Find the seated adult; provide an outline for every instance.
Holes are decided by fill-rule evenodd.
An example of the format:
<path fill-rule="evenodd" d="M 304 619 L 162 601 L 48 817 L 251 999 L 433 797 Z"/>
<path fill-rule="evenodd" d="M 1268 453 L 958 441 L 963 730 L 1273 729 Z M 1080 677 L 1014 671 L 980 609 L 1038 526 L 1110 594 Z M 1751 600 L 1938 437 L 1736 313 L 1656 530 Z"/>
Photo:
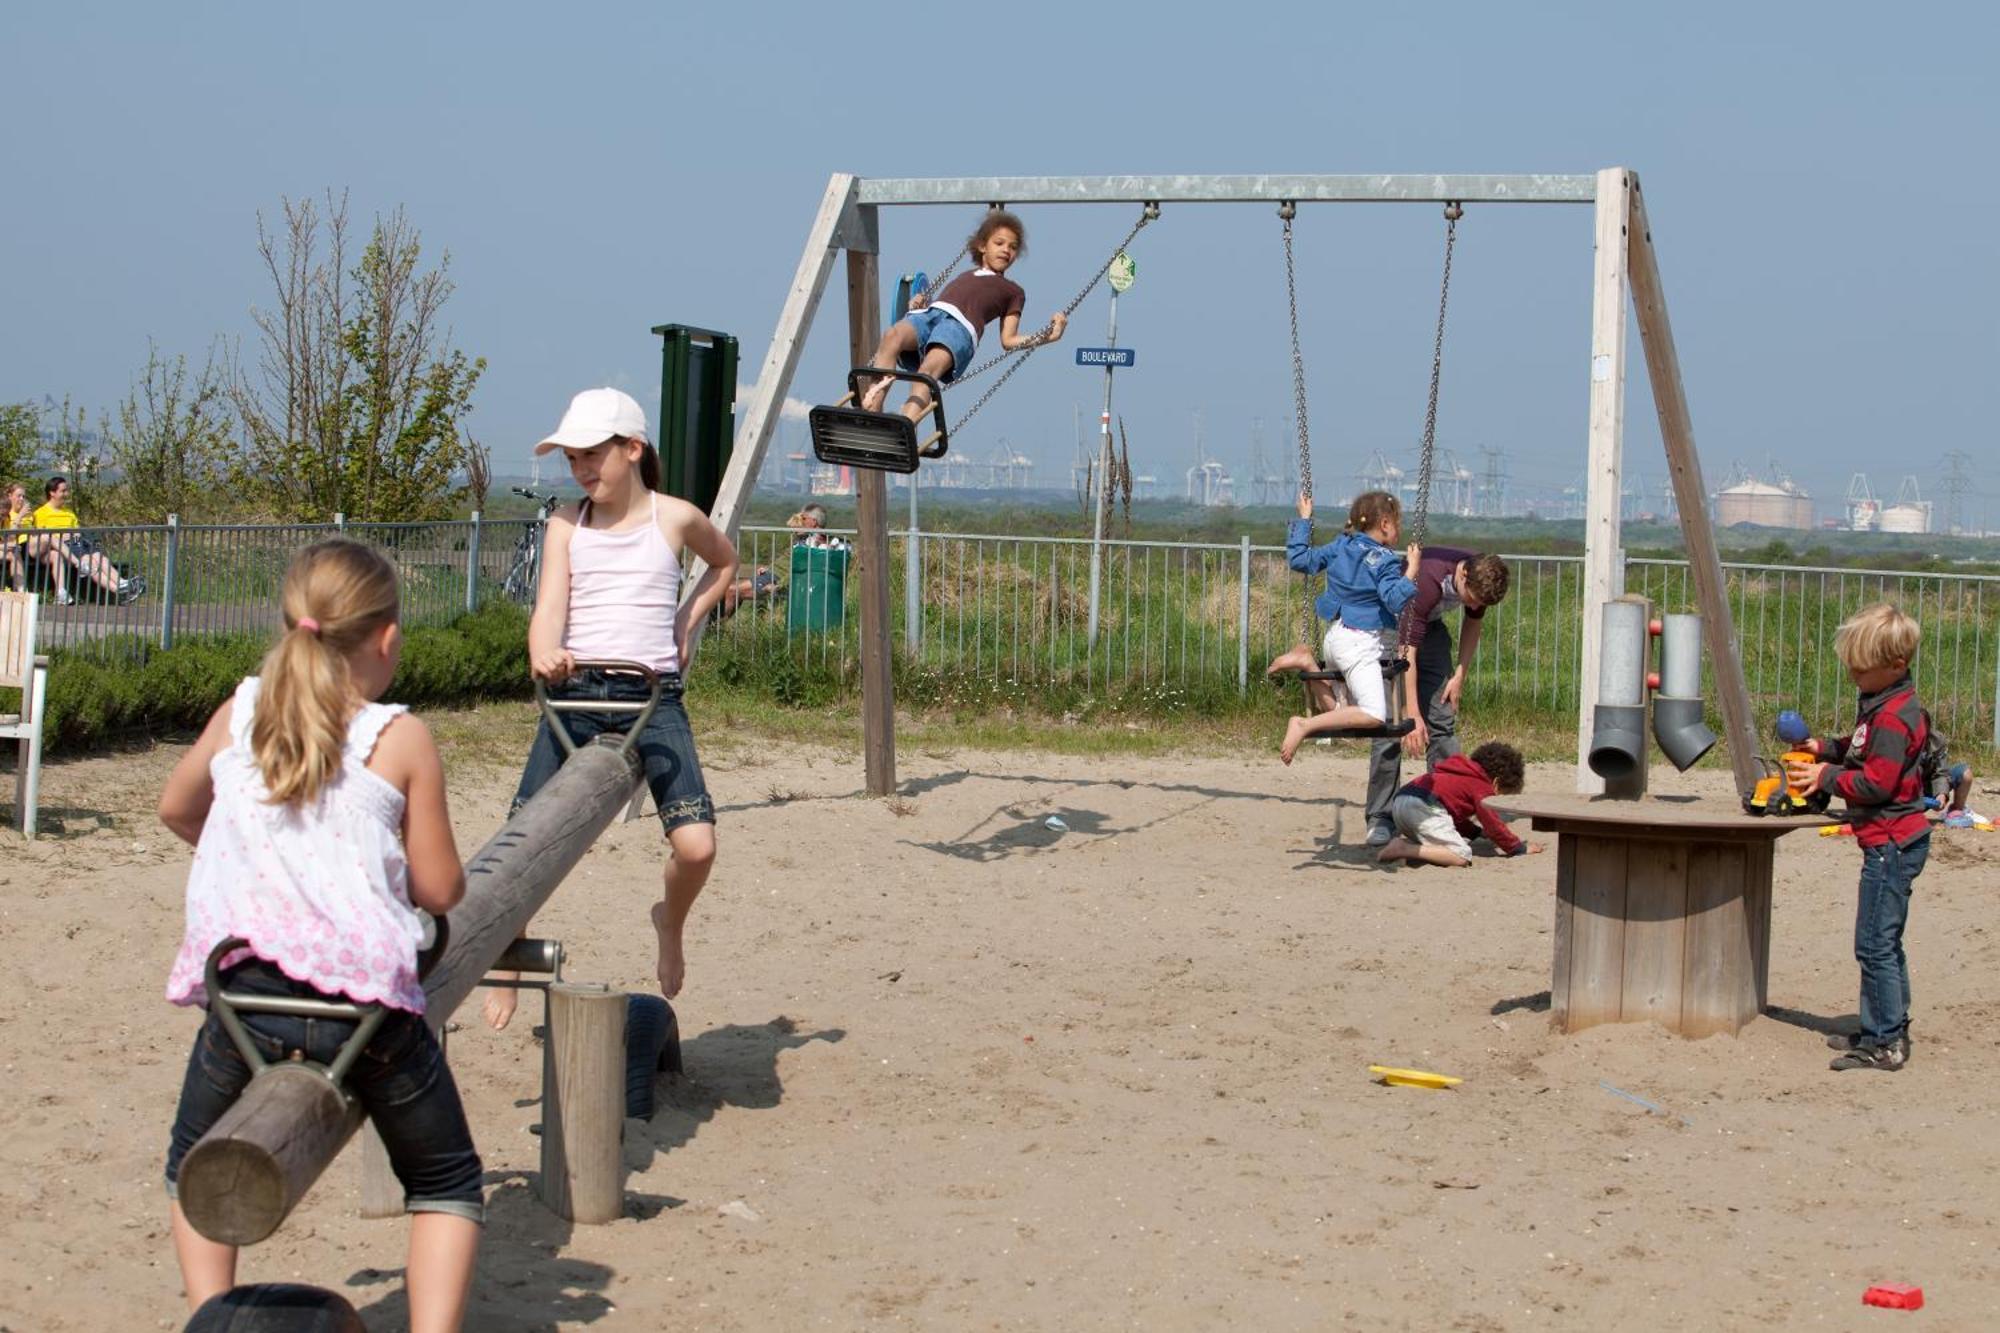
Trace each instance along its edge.
<path fill-rule="evenodd" d="M 72 488 L 65 477 L 55 475 L 45 485 L 45 502 L 33 512 L 33 525 L 38 534 L 30 539 L 30 550 L 47 562 L 60 604 L 68 604 L 75 600 L 69 589 L 68 570 L 73 570 L 125 604 L 133 601 L 146 590 L 143 580 L 123 577 L 93 539 L 79 531 L 80 521 L 68 504 Z"/>
<path fill-rule="evenodd" d="M 27 591 L 27 573 L 32 560 L 26 548 L 30 539 L 27 532 L 33 525 L 33 511 L 28 503 L 26 486 L 19 482 L 12 482 L 6 488 L 6 509 L 5 535 L 0 537 L 0 562 L 6 566 L 16 590 Z"/>

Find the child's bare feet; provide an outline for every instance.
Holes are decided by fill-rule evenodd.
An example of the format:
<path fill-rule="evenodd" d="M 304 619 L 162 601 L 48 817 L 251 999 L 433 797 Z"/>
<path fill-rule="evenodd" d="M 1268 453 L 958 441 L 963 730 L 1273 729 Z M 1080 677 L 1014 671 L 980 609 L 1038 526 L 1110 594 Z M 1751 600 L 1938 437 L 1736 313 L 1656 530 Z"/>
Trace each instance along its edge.
<path fill-rule="evenodd" d="M 1290 672 L 1318 670 L 1319 663 L 1305 644 L 1299 644 L 1274 658 L 1267 669 L 1267 675 L 1276 676 Z"/>
<path fill-rule="evenodd" d="M 482 1007 L 482 1017 L 494 1031 L 499 1031 L 507 1027 L 517 1009 L 518 991 L 510 987 L 488 987 Z"/>
<path fill-rule="evenodd" d="M 1291 764 L 1297 750 L 1306 736 L 1305 726 L 1306 718 L 1294 716 L 1288 720 L 1285 737 L 1280 750 L 1281 761 L 1287 765 Z"/>
<path fill-rule="evenodd" d="M 651 908 L 651 919 L 659 939 L 659 949 L 657 975 L 662 995 L 670 1000 L 678 995 L 684 983 L 685 965 L 682 941 L 678 932 L 671 930 L 666 921 L 666 903 L 658 902 Z"/>
<path fill-rule="evenodd" d="M 1401 835 L 1396 835 L 1378 851 L 1377 857 L 1378 863 L 1389 863 L 1403 860 L 1410 857 L 1416 850 L 1416 844 Z"/>

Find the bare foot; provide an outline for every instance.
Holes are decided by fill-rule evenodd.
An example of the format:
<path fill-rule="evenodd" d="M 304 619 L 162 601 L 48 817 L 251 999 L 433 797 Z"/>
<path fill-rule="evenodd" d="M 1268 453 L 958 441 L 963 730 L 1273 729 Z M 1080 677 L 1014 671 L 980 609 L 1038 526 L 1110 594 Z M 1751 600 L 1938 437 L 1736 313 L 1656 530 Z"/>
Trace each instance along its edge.
<path fill-rule="evenodd" d="M 1377 855 L 1378 863 L 1389 863 L 1403 860 L 1409 857 L 1416 849 L 1415 845 L 1408 839 L 1398 835 L 1382 846 Z"/>
<path fill-rule="evenodd" d="M 875 377 L 862 393 L 859 404 L 864 411 L 880 412 L 892 381 L 885 377 Z"/>
<path fill-rule="evenodd" d="M 495 1032 L 506 1028 L 517 1009 L 518 1001 L 518 991 L 509 987 L 492 987 L 487 989 L 482 1008 L 482 1017 Z"/>
<path fill-rule="evenodd" d="M 1308 647 L 1300 643 L 1274 659 L 1267 669 L 1267 675 L 1276 676 L 1290 672 L 1317 670 L 1319 665 Z"/>
<path fill-rule="evenodd" d="M 1281 761 L 1287 765 L 1291 764 L 1297 750 L 1306 736 L 1305 726 L 1306 718 L 1294 716 L 1288 720 L 1285 737 L 1280 749 Z"/>
<path fill-rule="evenodd" d="M 685 976 L 685 962 L 681 938 L 678 933 L 671 930 L 665 921 L 666 903 L 661 902 L 653 904 L 651 918 L 659 940 L 657 976 L 662 995 L 670 1000 L 676 997 L 682 989 Z"/>

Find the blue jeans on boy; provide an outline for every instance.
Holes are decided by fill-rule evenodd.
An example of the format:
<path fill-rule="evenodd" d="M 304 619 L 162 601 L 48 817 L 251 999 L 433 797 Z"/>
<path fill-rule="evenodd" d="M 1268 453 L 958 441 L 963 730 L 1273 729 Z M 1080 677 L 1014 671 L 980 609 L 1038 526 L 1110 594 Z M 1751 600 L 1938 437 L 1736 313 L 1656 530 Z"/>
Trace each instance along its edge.
<path fill-rule="evenodd" d="M 1863 849 L 1854 949 L 1861 971 L 1859 999 L 1860 1042 L 1870 1046 L 1885 1046 L 1906 1034 L 1912 992 L 1903 941 L 1914 880 L 1925 866 L 1931 838 L 1926 832 L 1901 848 L 1892 843 Z"/>
<path fill-rule="evenodd" d="M 393 1009 L 347 1076 L 347 1086 L 365 1108 L 381 1136 L 397 1178 L 404 1188 L 406 1212 L 445 1212 L 479 1222 L 483 1220 L 482 1168 L 449 1066 L 423 1016 Z M 171 1135 L 165 1175 L 170 1199 L 177 1196 L 178 1173 L 185 1155 L 237 1100 L 253 1074 L 212 1009 L 193 1043 Z M 296 1052 L 317 1064 L 328 1065 L 355 1030 L 355 1022 L 264 1013 L 242 1013 L 242 1021 L 265 1062 L 283 1061 Z M 250 960 L 222 974 L 228 993 L 337 1000 L 259 960 Z"/>
<path fill-rule="evenodd" d="M 662 676 L 660 700 L 637 743 L 645 777 L 665 833 L 687 824 L 716 822 L 715 809 L 700 768 L 691 727 L 683 701 L 682 679 L 676 672 Z M 646 700 L 649 688 L 635 675 L 586 668 L 547 690 L 552 700 L 596 700 L 634 703 Z M 510 808 L 516 812 L 552 778 L 568 757 L 543 716 Z M 580 749 L 600 735 L 623 735 L 632 726 L 632 713 L 567 711 L 559 714 L 570 737 Z"/>

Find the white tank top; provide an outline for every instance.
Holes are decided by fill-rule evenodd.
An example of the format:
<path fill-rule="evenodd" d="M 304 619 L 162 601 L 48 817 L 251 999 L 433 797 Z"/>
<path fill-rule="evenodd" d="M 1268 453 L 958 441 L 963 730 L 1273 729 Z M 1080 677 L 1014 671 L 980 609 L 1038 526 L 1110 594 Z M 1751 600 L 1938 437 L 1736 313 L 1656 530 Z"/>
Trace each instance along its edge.
<path fill-rule="evenodd" d="M 647 521 L 626 531 L 608 531 L 584 526 L 591 508 L 586 500 L 570 542 L 570 587 L 564 647 L 577 658 L 614 658 L 639 662 L 657 672 L 677 671 L 679 667 L 673 632 L 681 573 L 679 561 L 660 530 L 657 519 L 657 493 L 653 493 Z"/>

